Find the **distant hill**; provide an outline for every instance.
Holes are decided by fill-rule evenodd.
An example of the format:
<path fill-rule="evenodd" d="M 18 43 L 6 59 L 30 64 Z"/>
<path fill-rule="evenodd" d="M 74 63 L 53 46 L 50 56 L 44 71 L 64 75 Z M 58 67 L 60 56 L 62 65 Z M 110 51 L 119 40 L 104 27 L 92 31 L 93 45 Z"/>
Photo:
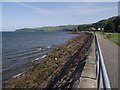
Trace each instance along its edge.
<path fill-rule="evenodd" d="M 97 28 L 101 28 L 101 29 L 106 27 L 106 25 L 110 22 L 111 22 L 115 25 L 115 29 L 119 27 L 118 26 L 120 22 L 118 19 L 117 21 L 117 25 L 118 24 L 117 26 L 116 23 L 115 24 L 116 21 L 115 21 L 117 18 L 120 19 L 120 16 L 116 16 L 106 19 L 104 19 L 94 23 L 89 24 L 75 25 L 69 25 L 55 26 L 42 27 L 34 28 L 24 28 L 15 30 L 15 31 L 22 32 L 29 32 L 44 31 L 50 31 L 54 30 L 65 31 L 83 31 L 94 30 L 92 29 L 97 30 L 99 29 Z"/>
<path fill-rule="evenodd" d="M 94 23 L 88 24 L 78 25 L 78 29 L 77 27 L 76 31 L 82 31 L 95 30 L 101 30 L 105 31 L 110 32 L 108 31 L 112 32 L 110 31 L 115 32 L 119 32 L 118 27 L 120 27 L 120 16 L 116 16 L 106 19 L 104 19 Z M 105 30 L 105 29 L 106 29 L 107 30 Z"/>
<path fill-rule="evenodd" d="M 93 24 L 97 30 L 99 28 L 104 28 L 104 31 L 107 32 L 120 32 L 120 16 L 115 16 L 113 17 L 99 21 L 99 22 Z"/>
<path fill-rule="evenodd" d="M 17 31 L 21 31 L 19 32 L 23 31 L 21 32 L 26 31 L 28 31 L 26 32 L 31 31 L 47 31 L 58 30 L 67 31 L 77 28 L 78 25 L 65 25 L 61 26 L 51 26 L 45 27 L 31 28 L 25 28 L 14 30 Z"/>
<path fill-rule="evenodd" d="M 99 26 L 103 26 L 103 28 L 105 24 L 106 25 L 109 21 L 113 21 L 117 18 L 115 17 L 119 17 L 120 16 L 116 16 L 106 19 L 101 20 L 95 23 L 92 24 L 95 25 L 95 24 Z"/>

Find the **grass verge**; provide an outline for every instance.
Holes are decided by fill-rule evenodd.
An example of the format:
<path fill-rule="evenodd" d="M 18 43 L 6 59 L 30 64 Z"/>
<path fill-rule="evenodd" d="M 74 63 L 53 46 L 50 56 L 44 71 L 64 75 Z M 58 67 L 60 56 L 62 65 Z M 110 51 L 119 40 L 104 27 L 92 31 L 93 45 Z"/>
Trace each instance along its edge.
<path fill-rule="evenodd" d="M 120 33 L 115 33 L 103 32 L 97 32 L 97 34 L 99 34 L 103 36 L 105 37 L 103 38 L 108 38 L 109 39 L 120 46 Z"/>

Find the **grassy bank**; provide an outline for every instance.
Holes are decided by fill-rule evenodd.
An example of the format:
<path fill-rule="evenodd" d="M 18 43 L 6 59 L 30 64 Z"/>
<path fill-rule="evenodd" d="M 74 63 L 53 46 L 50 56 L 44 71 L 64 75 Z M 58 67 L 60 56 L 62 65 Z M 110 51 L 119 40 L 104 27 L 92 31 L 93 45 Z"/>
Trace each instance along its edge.
<path fill-rule="evenodd" d="M 119 41 L 120 35 L 120 33 L 114 33 L 102 32 L 96 32 L 99 34 L 103 36 L 105 37 L 103 38 L 108 38 L 109 39 L 115 43 L 119 45 L 120 45 L 120 39 Z"/>
<path fill-rule="evenodd" d="M 73 39 L 67 43 L 63 45 L 59 46 L 58 47 L 53 49 L 46 58 L 39 63 L 38 64 L 34 64 L 33 67 L 24 73 L 20 75 L 17 77 L 11 79 L 7 82 L 3 84 L 3 87 L 6 88 L 44 88 L 44 87 L 50 80 L 61 68 L 69 59 L 78 49 L 79 48 L 83 45 L 84 42 L 87 37 L 87 34 L 83 33 L 80 33 L 79 36 Z"/>

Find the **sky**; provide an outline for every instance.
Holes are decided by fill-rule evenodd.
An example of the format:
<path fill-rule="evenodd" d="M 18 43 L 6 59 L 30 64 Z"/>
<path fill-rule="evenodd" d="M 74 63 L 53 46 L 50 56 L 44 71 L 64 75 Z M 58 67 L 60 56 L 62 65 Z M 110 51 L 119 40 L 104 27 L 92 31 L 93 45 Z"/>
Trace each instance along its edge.
<path fill-rule="evenodd" d="M 100 20 L 109 18 L 113 16 L 117 16 L 118 14 L 118 3 L 116 2 L 2 2 L 2 27 L 0 27 L 4 31 L 13 31 L 16 29 L 24 28 L 37 27 L 63 25 L 75 25 L 91 23 L 96 22 Z M 1 7 L 1 3 L 0 5 Z"/>
<path fill-rule="evenodd" d="M 2 0 L 0 1 L 9 2 L 118 2 L 120 0 Z"/>

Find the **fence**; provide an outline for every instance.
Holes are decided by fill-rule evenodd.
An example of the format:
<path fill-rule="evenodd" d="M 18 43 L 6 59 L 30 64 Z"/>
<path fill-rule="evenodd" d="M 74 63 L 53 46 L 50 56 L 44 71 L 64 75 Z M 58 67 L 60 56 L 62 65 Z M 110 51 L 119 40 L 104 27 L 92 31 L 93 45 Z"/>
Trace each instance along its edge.
<path fill-rule="evenodd" d="M 98 39 L 96 34 L 95 33 L 95 37 L 96 51 L 96 73 L 97 85 L 97 89 L 100 90 L 100 88 L 103 88 L 104 90 L 108 89 L 111 90 L 111 88 L 109 80 L 105 66 L 103 57 L 101 51 Z"/>

